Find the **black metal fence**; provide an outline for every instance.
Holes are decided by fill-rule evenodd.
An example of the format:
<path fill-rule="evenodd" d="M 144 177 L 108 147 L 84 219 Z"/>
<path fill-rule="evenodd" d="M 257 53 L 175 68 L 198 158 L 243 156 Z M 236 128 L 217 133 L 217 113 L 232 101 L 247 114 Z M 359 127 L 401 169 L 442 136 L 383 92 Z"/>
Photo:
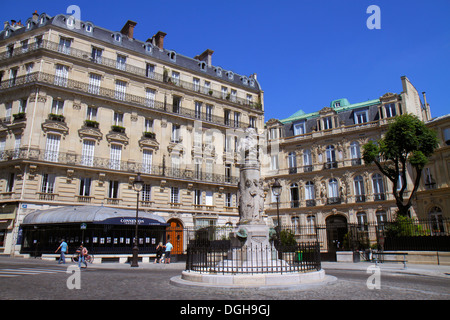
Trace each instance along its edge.
<path fill-rule="evenodd" d="M 188 245 L 187 251 L 186 270 L 194 271 L 203 273 L 226 274 L 250 274 L 273 273 L 287 273 L 317 271 L 321 269 L 320 251 L 320 247 L 318 243 L 304 243 L 292 246 L 276 246 L 272 245 L 262 246 L 252 246 L 232 247 L 230 241 L 222 241 L 218 244 L 211 242 L 209 246 L 192 244 Z"/>

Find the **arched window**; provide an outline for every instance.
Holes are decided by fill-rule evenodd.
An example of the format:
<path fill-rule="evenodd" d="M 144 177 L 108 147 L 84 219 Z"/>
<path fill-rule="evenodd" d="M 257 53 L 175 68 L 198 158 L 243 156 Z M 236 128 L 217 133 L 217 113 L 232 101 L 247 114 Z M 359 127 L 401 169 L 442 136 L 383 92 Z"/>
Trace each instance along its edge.
<path fill-rule="evenodd" d="M 308 215 L 307 218 L 307 234 L 311 234 L 309 235 L 315 234 L 315 227 L 316 223 L 315 220 L 315 216 L 313 215 Z"/>
<path fill-rule="evenodd" d="M 358 230 L 361 231 L 368 231 L 367 218 L 367 216 L 365 212 L 358 212 L 357 214 Z"/>
<path fill-rule="evenodd" d="M 296 183 L 292 183 L 290 187 L 290 192 L 291 208 L 295 208 L 299 207 L 299 193 L 298 186 Z"/>
<path fill-rule="evenodd" d="M 377 173 L 372 176 L 373 192 L 375 202 L 376 201 L 382 200 L 385 200 L 384 188 L 382 176 L 379 174 Z"/>
<path fill-rule="evenodd" d="M 297 173 L 297 166 L 296 153 L 294 152 L 290 152 L 288 156 L 288 160 L 289 174 Z"/>
<path fill-rule="evenodd" d="M 331 201 L 335 202 L 337 198 L 339 198 L 338 184 L 336 179 L 334 178 L 333 178 L 328 181 L 328 198 L 333 199 Z"/>
<path fill-rule="evenodd" d="M 352 166 L 359 165 L 361 165 L 361 156 L 359 143 L 356 141 L 355 141 L 350 144 L 350 150 L 351 162 Z"/>
<path fill-rule="evenodd" d="M 311 152 L 309 149 L 305 149 L 303 152 L 303 166 L 304 172 L 311 172 L 312 170 L 312 165 Z"/>
<path fill-rule="evenodd" d="M 355 201 L 358 202 L 365 202 L 365 198 L 364 181 L 362 176 L 359 175 L 354 178 L 354 189 Z"/>

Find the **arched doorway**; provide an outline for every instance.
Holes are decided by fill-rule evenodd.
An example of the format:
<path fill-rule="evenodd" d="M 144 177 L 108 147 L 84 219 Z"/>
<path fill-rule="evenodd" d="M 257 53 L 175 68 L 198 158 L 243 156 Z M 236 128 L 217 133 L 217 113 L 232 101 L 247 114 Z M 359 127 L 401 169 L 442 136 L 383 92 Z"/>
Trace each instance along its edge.
<path fill-rule="evenodd" d="M 326 221 L 327 239 L 328 255 L 327 259 L 331 261 L 336 261 L 336 251 L 343 250 L 344 239 L 346 234 L 348 233 L 347 218 L 341 215 L 332 215 L 328 217 L 327 216 Z"/>
<path fill-rule="evenodd" d="M 166 241 L 170 241 L 173 246 L 172 252 L 172 256 L 173 254 L 177 255 L 179 254 L 183 254 L 183 225 L 181 221 L 177 219 L 170 219 L 168 222 L 169 225 L 166 230 Z"/>

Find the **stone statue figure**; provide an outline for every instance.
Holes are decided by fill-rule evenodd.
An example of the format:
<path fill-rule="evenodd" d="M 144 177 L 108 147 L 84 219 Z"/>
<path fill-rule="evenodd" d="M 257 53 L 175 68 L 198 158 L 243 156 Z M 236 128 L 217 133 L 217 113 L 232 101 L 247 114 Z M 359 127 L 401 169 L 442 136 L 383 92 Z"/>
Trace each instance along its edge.
<path fill-rule="evenodd" d="M 239 151 L 245 160 L 246 161 L 256 161 L 257 159 L 257 145 L 258 143 L 256 130 L 253 128 L 247 128 L 245 131 L 245 138 L 241 139 L 239 147 Z"/>
<path fill-rule="evenodd" d="M 239 203 L 240 223 L 261 222 L 264 209 L 264 199 L 263 180 L 259 176 L 259 170 L 243 170 L 245 177 L 241 174 L 241 178 L 239 184 L 239 188 L 238 193 Z"/>

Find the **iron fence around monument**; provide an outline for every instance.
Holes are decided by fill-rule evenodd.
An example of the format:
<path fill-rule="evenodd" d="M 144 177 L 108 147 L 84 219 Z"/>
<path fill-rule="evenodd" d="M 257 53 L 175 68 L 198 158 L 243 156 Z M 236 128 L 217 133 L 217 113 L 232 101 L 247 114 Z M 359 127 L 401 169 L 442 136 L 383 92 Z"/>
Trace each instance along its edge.
<path fill-rule="evenodd" d="M 194 243 L 188 244 L 187 251 L 186 270 L 211 274 L 245 274 L 292 273 L 318 271 L 321 269 L 320 251 L 320 247 L 319 243 L 303 243 L 291 246 L 274 246 L 273 244 L 268 246 L 252 246 L 232 247 L 230 242 L 225 241 L 206 246 Z"/>

